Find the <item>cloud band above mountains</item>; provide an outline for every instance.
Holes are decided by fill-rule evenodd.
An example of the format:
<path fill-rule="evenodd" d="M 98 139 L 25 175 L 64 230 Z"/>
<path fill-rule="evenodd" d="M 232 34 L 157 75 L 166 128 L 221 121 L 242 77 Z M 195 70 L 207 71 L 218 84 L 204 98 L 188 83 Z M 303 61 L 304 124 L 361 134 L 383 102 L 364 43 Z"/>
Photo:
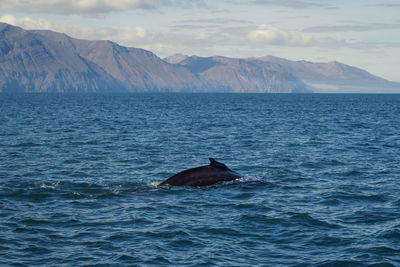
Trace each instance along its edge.
<path fill-rule="evenodd" d="M 320 47 L 327 47 L 339 44 L 339 41 L 329 38 L 317 38 L 307 33 L 301 33 L 288 31 L 264 24 L 257 26 L 252 26 L 240 27 L 211 34 L 195 32 L 191 34 L 181 34 L 170 32 L 165 33 L 153 32 L 141 26 L 132 27 L 128 26 L 124 27 L 106 27 L 77 24 L 69 24 L 55 23 L 42 19 L 36 19 L 29 17 L 18 18 L 10 14 L 0 16 L 0 22 L 4 22 L 27 29 L 40 29 L 51 30 L 59 32 L 64 32 L 72 37 L 91 40 L 111 40 L 126 46 L 141 47 L 162 55 L 167 55 L 177 52 L 173 49 L 188 47 L 199 47 L 206 46 L 211 47 L 229 44 L 231 46 L 241 47 L 249 44 L 257 47 L 261 47 L 267 45 L 277 46 Z M 343 41 L 340 45 L 346 45 Z"/>
<path fill-rule="evenodd" d="M 293 32 L 282 30 L 278 28 L 268 25 L 262 24 L 256 29 L 249 31 L 248 36 L 249 40 L 256 43 L 275 45 L 300 46 L 329 46 L 341 43 L 331 38 L 317 38 L 309 34 Z M 346 44 L 343 41 L 342 44 Z"/>
<path fill-rule="evenodd" d="M 66 0 L 37 0 L 33 1 L 25 0 L 0 0 L 1 10 L 11 12 L 25 12 L 28 10 L 32 13 L 48 13 L 66 15 L 76 14 L 95 15 L 102 15 L 113 12 L 140 9 L 156 9 L 175 6 L 184 8 L 199 7 L 205 6 L 203 0 L 137 0 L 78 0 L 74 1 Z"/>

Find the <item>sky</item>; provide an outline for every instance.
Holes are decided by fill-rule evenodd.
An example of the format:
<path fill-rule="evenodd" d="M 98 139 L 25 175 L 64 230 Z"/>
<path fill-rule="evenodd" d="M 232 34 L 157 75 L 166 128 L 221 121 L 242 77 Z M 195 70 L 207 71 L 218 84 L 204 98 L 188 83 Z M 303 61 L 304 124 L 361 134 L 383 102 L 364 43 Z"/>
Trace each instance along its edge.
<path fill-rule="evenodd" d="M 0 0 L 0 21 L 27 29 L 46 29 L 65 33 L 72 37 L 93 40 L 110 40 L 125 46 L 143 48 L 151 51 L 161 58 L 178 53 L 187 55 L 210 56 L 218 55 L 237 58 L 258 57 L 269 55 L 295 60 L 303 60 L 315 62 L 337 61 L 364 69 L 373 74 L 392 81 L 400 81 L 400 0 L 241 0 L 52 0 Z"/>

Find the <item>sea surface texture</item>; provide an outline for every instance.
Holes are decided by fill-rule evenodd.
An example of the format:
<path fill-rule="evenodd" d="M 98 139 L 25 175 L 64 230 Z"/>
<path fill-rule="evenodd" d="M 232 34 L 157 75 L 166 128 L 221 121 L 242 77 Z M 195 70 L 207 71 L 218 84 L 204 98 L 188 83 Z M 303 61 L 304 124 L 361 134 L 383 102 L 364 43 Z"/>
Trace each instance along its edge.
<path fill-rule="evenodd" d="M 400 266 L 400 95 L 336 95 L 206 94 L 128 94 L 124 95 L 0 94 L 0 266 L 217 266 Z M 176 187 L 159 189 L 156 184 L 184 169 L 208 164 L 208 157 L 212 157 L 245 176 L 240 180 L 202 188 Z"/>

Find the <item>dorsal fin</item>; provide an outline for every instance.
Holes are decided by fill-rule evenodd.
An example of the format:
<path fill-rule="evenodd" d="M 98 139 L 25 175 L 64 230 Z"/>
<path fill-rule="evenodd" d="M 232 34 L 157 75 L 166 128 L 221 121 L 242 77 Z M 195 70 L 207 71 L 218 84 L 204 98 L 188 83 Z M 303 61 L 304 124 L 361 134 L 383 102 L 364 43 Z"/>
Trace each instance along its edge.
<path fill-rule="evenodd" d="M 210 164 L 208 165 L 215 167 L 219 167 L 226 168 L 228 167 L 224 164 L 217 161 L 213 158 L 209 158 Z"/>
<path fill-rule="evenodd" d="M 218 165 L 219 162 L 217 161 L 213 158 L 208 158 L 209 162 L 210 160 L 210 165 Z"/>

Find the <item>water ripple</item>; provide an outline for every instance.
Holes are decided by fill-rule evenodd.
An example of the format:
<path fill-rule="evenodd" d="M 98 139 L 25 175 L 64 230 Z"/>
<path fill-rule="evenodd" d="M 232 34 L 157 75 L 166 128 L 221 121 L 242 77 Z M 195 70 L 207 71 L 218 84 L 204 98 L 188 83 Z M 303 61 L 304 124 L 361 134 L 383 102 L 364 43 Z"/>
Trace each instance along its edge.
<path fill-rule="evenodd" d="M 399 197 L 400 159 L 400 98 L 396 95 L 242 95 L 201 94 L 65 95 L 32 94 L 12 95 L 0 94 L 0 266 L 118 265 L 129 266 L 264 266 L 398 266 L 400 262 L 400 201 Z M 246 176 L 239 180 L 202 188 L 157 188 L 160 182 L 178 171 L 205 164 L 211 155 Z"/>

